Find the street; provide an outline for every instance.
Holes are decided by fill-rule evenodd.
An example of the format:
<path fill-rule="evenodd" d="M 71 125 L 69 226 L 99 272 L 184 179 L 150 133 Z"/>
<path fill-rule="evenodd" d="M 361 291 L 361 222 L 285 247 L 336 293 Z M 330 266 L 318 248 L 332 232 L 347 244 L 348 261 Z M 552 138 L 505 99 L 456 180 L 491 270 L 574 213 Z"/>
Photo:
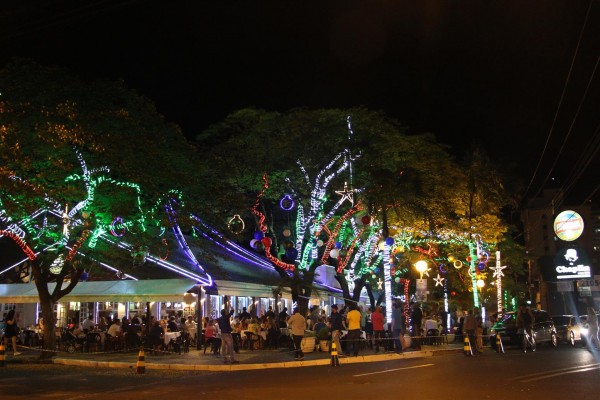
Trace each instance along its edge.
<path fill-rule="evenodd" d="M 524 354 L 516 349 L 507 349 L 506 354 L 496 354 L 488 348 L 482 356 L 466 357 L 461 354 L 447 354 L 442 356 L 387 362 L 348 364 L 337 367 L 310 367 L 287 369 L 273 369 L 236 372 L 200 372 L 149 370 L 143 375 L 136 375 L 132 369 L 92 369 L 51 365 L 11 365 L 0 370 L 0 387 L 2 399 L 43 398 L 76 399 L 91 399 L 115 396 L 132 399 L 163 397 L 173 399 L 194 397 L 258 399 L 271 398 L 299 399 L 319 396 L 355 399 L 364 398 L 397 399 L 409 394 L 422 399 L 444 398 L 449 400 L 484 399 L 597 399 L 600 385 L 600 365 L 592 353 L 582 348 L 571 348 L 563 345 L 555 349 L 548 346 L 540 346 L 537 352 Z"/>

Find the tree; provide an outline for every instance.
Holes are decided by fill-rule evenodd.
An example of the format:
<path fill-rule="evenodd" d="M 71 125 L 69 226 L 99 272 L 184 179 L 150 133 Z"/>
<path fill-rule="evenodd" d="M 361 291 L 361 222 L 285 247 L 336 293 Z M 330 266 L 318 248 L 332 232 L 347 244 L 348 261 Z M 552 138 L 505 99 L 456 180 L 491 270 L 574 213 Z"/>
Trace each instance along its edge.
<path fill-rule="evenodd" d="M 349 302 L 357 300 L 363 287 L 372 295 L 372 287 L 383 274 L 377 241 L 395 235 L 390 230 L 390 223 L 397 227 L 419 225 L 429 232 L 442 217 L 451 214 L 459 196 L 447 189 L 464 176 L 443 146 L 436 142 L 434 136 L 409 134 L 407 129 L 380 113 L 360 108 L 346 110 L 293 110 L 284 114 L 252 109 L 240 110 L 227 117 L 225 121 L 212 127 L 198 136 L 197 143 L 208 165 L 225 189 L 221 192 L 238 194 L 229 212 L 238 214 L 257 192 L 263 193 L 253 209 L 266 218 L 265 226 L 254 229 L 267 233 L 274 250 L 289 241 L 298 253 L 299 270 L 307 269 L 301 287 L 310 287 L 312 283 L 311 269 L 323 264 L 335 266 L 344 265 L 336 276 Z M 285 193 L 292 194 L 304 214 L 299 220 L 309 215 L 317 220 L 311 220 L 297 232 L 287 216 L 277 209 L 280 200 Z M 361 198 L 360 209 L 353 210 L 349 203 L 336 207 L 337 196 L 332 189 L 334 185 L 341 190 L 345 184 L 351 189 L 361 188 L 355 203 Z M 365 231 L 356 228 L 356 220 L 361 221 L 362 217 L 368 217 L 373 230 Z M 263 191 L 256 185 L 264 172 L 268 172 L 269 191 Z M 307 237 L 324 243 L 316 250 L 318 255 L 307 258 L 306 247 L 315 252 L 315 247 Z M 332 244 L 340 243 L 341 257 L 329 257 Z M 341 168 L 348 153 L 354 158 L 354 165 Z M 291 265 L 282 269 L 295 270 L 296 287 L 300 274 Z M 354 274 L 353 282 L 348 282 L 346 275 L 349 268 Z M 316 192 L 323 196 L 317 203 L 311 204 Z M 285 230 L 295 236 L 291 240 L 282 235 Z M 346 122 L 349 115 L 352 122 L 352 134 Z M 324 186 L 324 176 L 335 175 Z M 321 260 L 307 266 L 307 260 Z M 348 211 L 353 215 L 344 218 Z M 253 218 L 246 213 L 245 219 Z"/>
<path fill-rule="evenodd" d="M 94 81 L 84 82 L 56 67 L 43 67 L 33 62 L 18 60 L 0 70 L 0 85 L 3 89 L 0 104 L 0 227 L 5 233 L 12 232 L 13 240 L 39 254 L 28 257 L 45 319 L 44 347 L 54 350 L 54 304 L 74 288 L 83 274 L 97 261 L 113 261 L 124 271 L 144 261 L 145 254 L 153 250 L 158 251 L 166 245 L 155 233 L 162 228 L 171 226 L 173 214 L 164 213 L 163 205 L 181 198 L 183 191 L 192 198 L 198 198 L 195 182 L 194 154 L 177 126 L 164 121 L 150 102 L 119 82 Z M 38 209 L 50 210 L 62 223 L 44 225 L 45 229 L 36 228 L 31 215 Z M 126 231 L 130 251 L 122 255 L 112 250 L 111 245 L 100 238 L 108 235 L 118 242 Z M 178 223 L 192 223 L 186 219 Z M 50 283 L 57 285 L 50 291 Z M 180 200 L 177 207 L 184 207 Z"/>

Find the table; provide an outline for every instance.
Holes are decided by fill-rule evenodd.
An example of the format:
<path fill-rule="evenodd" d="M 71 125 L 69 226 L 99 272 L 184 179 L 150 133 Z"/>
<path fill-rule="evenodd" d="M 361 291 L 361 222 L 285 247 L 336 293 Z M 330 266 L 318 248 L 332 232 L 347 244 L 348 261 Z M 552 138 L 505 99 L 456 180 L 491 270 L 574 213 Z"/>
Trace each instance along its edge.
<path fill-rule="evenodd" d="M 180 332 L 166 332 L 163 336 L 165 346 L 166 345 L 168 345 L 170 341 L 170 340 L 174 340 L 178 338 L 181 335 Z"/>

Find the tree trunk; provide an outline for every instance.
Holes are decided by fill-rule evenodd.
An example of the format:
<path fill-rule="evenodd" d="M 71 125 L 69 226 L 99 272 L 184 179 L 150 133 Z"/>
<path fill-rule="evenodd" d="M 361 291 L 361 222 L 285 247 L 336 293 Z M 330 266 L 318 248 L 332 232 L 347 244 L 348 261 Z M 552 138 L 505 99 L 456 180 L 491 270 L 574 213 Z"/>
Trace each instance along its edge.
<path fill-rule="evenodd" d="M 51 295 L 46 291 L 45 293 L 38 288 L 41 309 L 44 323 L 43 336 L 43 350 L 40 355 L 40 359 L 46 359 L 56 356 L 56 321 L 54 311 L 55 303 L 53 300 Z"/>

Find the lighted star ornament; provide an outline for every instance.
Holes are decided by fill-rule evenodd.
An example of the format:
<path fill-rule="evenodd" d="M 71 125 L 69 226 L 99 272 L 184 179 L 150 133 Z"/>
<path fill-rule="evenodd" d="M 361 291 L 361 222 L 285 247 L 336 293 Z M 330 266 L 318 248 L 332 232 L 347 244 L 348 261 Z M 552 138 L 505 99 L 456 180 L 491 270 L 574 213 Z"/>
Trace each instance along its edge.
<path fill-rule="evenodd" d="M 379 278 L 377 282 L 378 290 L 382 290 L 382 288 L 384 281 L 383 281 L 380 279 Z"/>
<path fill-rule="evenodd" d="M 507 268 L 507 266 L 496 266 L 498 267 L 494 267 L 490 268 L 490 269 L 494 270 L 493 277 L 496 278 L 500 278 L 504 276 L 503 269 Z"/>
<path fill-rule="evenodd" d="M 445 279 L 446 278 L 441 277 L 438 273 L 436 278 L 434 278 L 436 288 L 438 286 L 442 286 L 443 288 L 443 283 Z"/>
<path fill-rule="evenodd" d="M 355 191 L 354 189 L 349 189 L 347 183 L 345 181 L 343 190 L 337 191 L 334 192 L 342 197 L 338 200 L 340 204 L 347 200 L 353 205 L 354 205 L 354 200 L 353 196 Z"/>

